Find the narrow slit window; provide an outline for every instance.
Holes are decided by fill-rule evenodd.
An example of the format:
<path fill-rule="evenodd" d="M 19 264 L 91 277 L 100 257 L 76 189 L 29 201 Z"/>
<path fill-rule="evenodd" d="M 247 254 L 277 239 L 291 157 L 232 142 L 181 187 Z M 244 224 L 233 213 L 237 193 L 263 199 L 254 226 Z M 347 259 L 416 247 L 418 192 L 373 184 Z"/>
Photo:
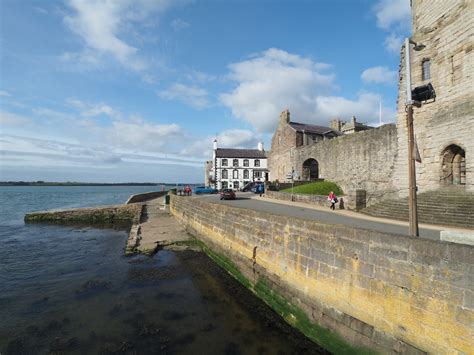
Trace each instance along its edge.
<path fill-rule="evenodd" d="M 428 59 L 424 59 L 422 63 L 422 80 L 429 80 L 430 78 L 430 60 Z"/>

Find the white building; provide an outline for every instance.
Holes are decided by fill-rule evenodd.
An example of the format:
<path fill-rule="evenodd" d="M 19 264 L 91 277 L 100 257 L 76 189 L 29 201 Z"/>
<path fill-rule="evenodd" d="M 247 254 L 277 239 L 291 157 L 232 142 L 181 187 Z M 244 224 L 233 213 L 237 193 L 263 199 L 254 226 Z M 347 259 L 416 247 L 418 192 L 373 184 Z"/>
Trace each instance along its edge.
<path fill-rule="evenodd" d="M 213 166 L 210 179 L 215 188 L 219 189 L 230 188 L 237 190 L 241 189 L 251 182 L 264 182 L 268 180 L 267 158 L 263 147 L 263 143 L 259 143 L 257 149 L 230 149 L 217 147 L 217 140 L 215 140 L 213 150 Z"/>

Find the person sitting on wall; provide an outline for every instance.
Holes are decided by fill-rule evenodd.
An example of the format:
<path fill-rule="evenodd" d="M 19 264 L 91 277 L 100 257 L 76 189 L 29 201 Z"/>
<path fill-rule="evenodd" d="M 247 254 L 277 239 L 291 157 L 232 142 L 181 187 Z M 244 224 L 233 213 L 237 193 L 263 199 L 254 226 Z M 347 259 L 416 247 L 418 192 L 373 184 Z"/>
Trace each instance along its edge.
<path fill-rule="evenodd" d="M 337 197 L 336 196 L 333 192 L 334 191 L 331 191 L 328 197 L 328 201 L 330 202 L 330 208 L 333 210 L 335 210 L 335 205 L 338 201 Z"/>

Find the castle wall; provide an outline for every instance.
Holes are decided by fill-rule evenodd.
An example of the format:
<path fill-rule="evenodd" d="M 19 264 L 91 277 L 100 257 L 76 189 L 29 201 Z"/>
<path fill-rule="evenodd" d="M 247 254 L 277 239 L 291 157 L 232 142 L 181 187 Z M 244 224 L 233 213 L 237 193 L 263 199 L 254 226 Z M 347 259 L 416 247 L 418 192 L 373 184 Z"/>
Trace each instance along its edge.
<path fill-rule="evenodd" d="M 397 131 L 395 125 L 386 125 L 375 129 L 342 136 L 329 140 L 322 141 L 315 144 L 299 147 L 290 150 L 270 152 L 269 165 L 272 173 L 271 180 L 285 181 L 287 172 L 291 172 L 291 168 L 294 164 L 298 176 L 303 176 L 303 163 L 310 158 L 317 160 L 319 167 L 319 177 L 338 183 L 347 195 L 354 195 L 356 190 L 367 190 L 367 205 L 381 198 L 389 196 L 395 192 L 392 182 L 393 170 L 397 153 Z"/>
<path fill-rule="evenodd" d="M 474 247 L 333 225 L 206 202 L 200 199 L 171 196 L 171 212 L 193 234 L 209 246 L 214 256 L 223 254 L 222 265 L 260 297 L 270 295 L 271 299 L 264 299 L 272 306 L 287 305 L 276 310 L 293 325 L 334 353 L 357 353 L 353 350 L 334 347 L 337 342 L 320 328 L 308 326 L 309 322 L 331 330 L 353 345 L 369 347 L 381 353 L 423 354 L 427 353 L 471 353 L 473 348 L 472 323 L 474 314 L 472 272 Z"/>
<path fill-rule="evenodd" d="M 413 16 L 413 40 L 426 46 L 422 51 L 411 50 L 412 80 L 412 88 L 431 82 L 437 94 L 436 101 L 414 109 L 414 129 L 422 162 L 416 164 L 418 192 L 421 192 L 438 188 L 446 184 L 442 181 L 443 150 L 453 143 L 465 150 L 466 179 L 465 189 L 474 192 L 474 64 L 473 55 L 474 51 L 472 39 L 474 35 L 474 2 L 466 0 L 448 0 L 444 1 L 414 0 L 412 8 Z M 399 150 L 395 169 L 394 184 L 402 197 L 408 194 L 407 138 L 405 104 L 405 48 L 402 48 L 400 69 L 397 126 Z M 422 64 L 424 59 L 429 59 L 431 76 L 430 80 L 422 81 Z"/>

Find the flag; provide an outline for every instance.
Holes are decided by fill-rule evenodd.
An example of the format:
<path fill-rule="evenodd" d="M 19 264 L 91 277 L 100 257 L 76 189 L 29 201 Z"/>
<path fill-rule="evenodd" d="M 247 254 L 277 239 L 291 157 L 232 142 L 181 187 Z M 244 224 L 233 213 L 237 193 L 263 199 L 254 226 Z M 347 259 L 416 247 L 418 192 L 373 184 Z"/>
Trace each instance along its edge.
<path fill-rule="evenodd" d="M 418 147 L 416 139 L 416 135 L 415 137 L 414 145 L 414 149 L 413 156 L 415 157 L 415 161 L 419 163 L 421 163 L 422 162 Z"/>

